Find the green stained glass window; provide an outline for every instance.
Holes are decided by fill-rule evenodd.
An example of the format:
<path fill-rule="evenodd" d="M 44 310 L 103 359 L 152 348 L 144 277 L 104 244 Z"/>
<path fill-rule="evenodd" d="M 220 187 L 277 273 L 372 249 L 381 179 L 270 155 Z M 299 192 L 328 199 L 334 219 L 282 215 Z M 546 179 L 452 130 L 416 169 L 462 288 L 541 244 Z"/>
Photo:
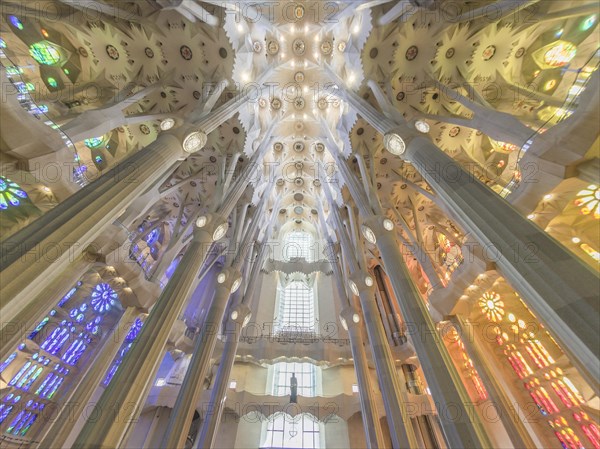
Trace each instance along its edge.
<path fill-rule="evenodd" d="M 48 41 L 43 41 L 32 44 L 29 48 L 29 51 L 32 57 L 39 63 L 45 65 L 56 65 L 60 63 L 61 59 L 61 53 L 59 49 Z"/>

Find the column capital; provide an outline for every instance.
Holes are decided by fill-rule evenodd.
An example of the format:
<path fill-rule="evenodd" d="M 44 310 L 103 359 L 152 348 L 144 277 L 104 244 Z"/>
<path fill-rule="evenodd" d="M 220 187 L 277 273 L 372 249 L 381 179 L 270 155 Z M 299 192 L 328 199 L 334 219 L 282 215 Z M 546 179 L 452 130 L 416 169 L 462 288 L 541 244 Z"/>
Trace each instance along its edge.
<path fill-rule="evenodd" d="M 211 240 L 215 242 L 223 238 L 226 234 L 229 228 L 228 220 L 222 215 L 215 213 L 208 213 L 210 214 L 203 215 L 197 218 L 195 224 L 193 233 L 194 235 L 194 240 L 199 241 L 204 241 L 204 235 L 208 234 Z"/>

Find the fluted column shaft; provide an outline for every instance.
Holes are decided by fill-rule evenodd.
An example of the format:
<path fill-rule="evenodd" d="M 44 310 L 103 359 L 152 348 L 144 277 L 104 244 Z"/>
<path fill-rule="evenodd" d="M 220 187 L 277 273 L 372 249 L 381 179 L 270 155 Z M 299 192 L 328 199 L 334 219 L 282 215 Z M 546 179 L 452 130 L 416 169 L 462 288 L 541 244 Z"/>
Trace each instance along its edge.
<path fill-rule="evenodd" d="M 158 175 L 173 165 L 175 161 L 183 155 L 181 140 L 173 134 L 163 133 L 151 144 L 80 190 L 29 225 L 7 239 L 0 244 L 2 270 L 0 274 L 0 282 L 3 288 L 0 298 L 2 325 L 15 320 L 24 306 L 28 305 L 43 289 L 47 282 L 53 279 L 109 224 L 115 219 L 124 208 L 153 183 Z M 35 282 L 39 276 L 44 276 L 45 282 Z"/>
<path fill-rule="evenodd" d="M 139 310 L 133 307 L 128 307 L 116 327 L 109 336 L 93 362 L 82 376 L 82 380 L 73 390 L 69 398 L 65 401 L 65 405 L 47 428 L 46 434 L 40 441 L 37 447 L 41 449 L 54 447 L 59 448 L 64 446 L 77 421 L 76 417 L 81 416 L 87 406 L 92 395 L 105 376 L 128 333 L 136 317 L 140 314 Z"/>
<path fill-rule="evenodd" d="M 396 367 L 375 300 L 375 294 L 374 287 L 359 287 L 359 299 L 363 312 L 367 331 L 375 365 L 379 384 L 382 395 L 393 446 L 395 449 L 406 448 L 419 448 L 406 406 L 406 395 Z"/>
<path fill-rule="evenodd" d="M 348 323 L 348 330 L 351 348 L 359 390 L 359 397 L 361 405 L 361 413 L 363 420 L 367 445 L 368 449 L 376 449 L 384 447 L 384 443 L 382 431 L 379 419 L 377 404 L 373 391 L 366 354 L 363 342 L 365 337 L 362 334 L 362 329 L 358 326 Z"/>
<path fill-rule="evenodd" d="M 475 333 L 468 331 L 469 324 L 461 317 L 457 316 L 453 316 L 451 321 L 456 328 L 460 336 L 467 354 L 473 363 L 474 367 L 482 380 L 486 390 L 494 404 L 498 409 L 498 414 L 515 448 L 521 448 L 534 449 L 536 445 L 530 436 L 528 431 L 523 424 L 517 413 L 514 413 L 514 407 L 495 378 L 496 374 L 491 370 L 489 365 L 485 359 L 485 355 L 481 353 L 481 349 L 475 340 Z"/>
<path fill-rule="evenodd" d="M 524 302 L 530 307 L 596 392 L 600 392 L 600 362 L 597 355 L 598 341 L 597 331 L 600 326 L 600 305 L 597 298 L 600 279 L 596 273 L 545 232 L 523 216 L 507 202 L 467 172 L 463 168 L 426 138 L 416 137 L 408 145 L 404 157 L 411 162 L 436 193 L 455 213 L 455 219 L 481 242 L 490 261 L 495 262 L 514 288 L 519 292 Z"/>
<path fill-rule="evenodd" d="M 386 230 L 378 219 L 366 223 L 377 236 L 377 245 L 397 300 L 410 335 L 433 397 L 437 402 L 438 414 L 449 448 L 472 448 L 491 447 L 486 434 L 473 410 L 468 407 L 470 400 L 457 372 L 429 314 L 424 303 L 411 278 L 395 238 L 393 230 Z"/>
<path fill-rule="evenodd" d="M 194 444 L 194 448 L 199 449 L 209 449 L 213 447 L 215 435 L 222 416 L 228 383 L 235 359 L 237 351 L 241 330 L 241 326 L 237 323 L 229 321 L 225 345 L 220 359 L 216 377 L 211 394 L 208 409 L 206 413 L 198 436 Z"/>
<path fill-rule="evenodd" d="M 93 255 L 83 252 L 62 273 L 51 282 L 47 283 L 40 283 L 45 287 L 33 300 L 23 304 L 16 315 L 11 319 L 4 318 L 2 310 L 0 317 L 2 321 L 2 328 L 0 331 L 0 359 L 5 359 L 8 355 L 19 343 L 24 338 L 36 327 L 40 320 L 58 303 L 59 299 L 67 293 L 84 273 L 89 266 L 96 260 Z"/>
<path fill-rule="evenodd" d="M 158 299 L 145 322 L 143 327 L 110 384 L 101 397 L 96 406 L 101 413 L 99 418 L 93 421 L 87 421 L 72 447 L 79 449 L 113 448 L 118 447 L 127 429 L 139 415 L 147 392 L 146 384 L 154 379 L 162 357 L 172 327 L 197 283 L 199 271 L 213 242 L 214 226 L 203 228 L 195 228 L 193 240 Z M 214 225 L 220 223 L 216 219 Z"/>
<path fill-rule="evenodd" d="M 200 397 L 211 357 L 216 343 L 217 336 L 231 292 L 232 278 L 232 273 L 227 281 L 217 285 L 215 295 L 209 307 L 208 312 L 200 333 L 197 337 L 193 354 L 174 406 L 160 446 L 164 448 L 183 448 L 185 444 L 196 407 Z"/>

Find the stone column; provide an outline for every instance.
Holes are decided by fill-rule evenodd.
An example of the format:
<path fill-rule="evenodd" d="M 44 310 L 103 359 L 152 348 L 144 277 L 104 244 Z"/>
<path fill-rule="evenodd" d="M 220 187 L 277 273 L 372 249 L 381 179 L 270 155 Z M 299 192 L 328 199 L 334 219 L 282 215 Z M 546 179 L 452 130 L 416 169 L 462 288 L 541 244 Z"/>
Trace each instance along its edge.
<path fill-rule="evenodd" d="M 455 213 L 455 220 L 478 239 L 484 248 L 484 255 L 496 264 L 504 275 L 556 340 L 596 393 L 600 393 L 600 362 L 597 355 L 600 320 L 600 310 L 598 300 L 598 287 L 600 280 L 597 274 L 568 250 L 541 229 L 524 217 L 502 198 L 468 173 L 458 164 L 430 141 L 423 137 L 415 137 L 409 143 L 402 157 L 411 162 L 438 195 Z"/>
<path fill-rule="evenodd" d="M 506 431 L 515 448 L 535 449 L 536 445 L 530 436 L 528 430 L 523 424 L 506 394 L 503 389 L 498 383 L 496 379 L 496 375 L 490 368 L 485 359 L 486 355 L 482 353 L 473 330 L 469 322 L 459 316 L 452 316 L 451 321 L 456 328 L 467 353 L 482 381 L 493 403 L 498 409 L 498 413 Z"/>
<path fill-rule="evenodd" d="M 209 402 L 209 410 L 206 415 L 194 443 L 194 449 L 210 449 L 213 445 L 216 432 L 220 423 L 225 401 L 225 393 L 232 368 L 235 361 L 240 335 L 240 331 L 249 321 L 251 314 L 249 306 L 253 299 L 261 277 L 260 272 L 269 249 L 267 244 L 262 241 L 259 247 L 256 259 L 249 273 L 248 281 L 243 300 L 232 308 L 228 328 L 236 334 L 228 333 L 227 338 Z M 269 231 L 273 220 L 273 214 L 270 224 L 266 227 L 265 236 L 269 235 Z M 277 211 L 277 206 L 272 209 Z"/>
<path fill-rule="evenodd" d="M 46 433 L 40 440 L 37 447 L 40 449 L 56 447 L 64 447 L 66 441 L 77 422 L 76 418 L 82 415 L 97 387 L 98 388 L 118 351 L 140 311 L 133 307 L 128 307 L 115 328 L 110 334 L 104 343 L 97 356 L 85 372 L 81 373 L 82 380 L 76 387 L 72 389 L 72 393 L 59 410 L 57 416 L 53 418 L 51 425 L 46 427 Z"/>
<path fill-rule="evenodd" d="M 219 331 L 230 295 L 240 286 L 241 278 L 239 271 L 228 268 L 218 274 L 216 291 L 200 333 L 196 338 L 194 350 L 187 372 L 173 408 L 169 422 L 163 436 L 161 447 L 166 448 L 184 448 L 192 419 L 203 388 L 204 380 L 216 342 L 217 335 Z"/>
<path fill-rule="evenodd" d="M 390 220 L 380 216 L 373 216 L 363 222 L 362 233 L 368 241 L 377 245 L 394 292 L 423 370 L 437 407 L 440 420 L 449 448 L 482 447 L 491 447 L 486 434 L 472 408 L 469 408 L 470 399 L 432 320 L 427 308 L 411 278 L 395 238 L 394 225 Z"/>
<path fill-rule="evenodd" d="M 64 271 L 50 283 L 43 283 L 44 289 L 31 301 L 22 305 L 17 314 L 10 319 L 4 317 L 3 311 L 0 314 L 1 325 L 0 336 L 0 358 L 5 359 L 21 340 L 26 337 L 58 302 L 60 298 L 68 292 L 96 259 L 95 255 L 84 252 L 68 265 L 68 269 Z"/>
<path fill-rule="evenodd" d="M 360 323 L 362 319 L 359 313 L 353 307 L 348 307 L 341 311 L 340 317 L 347 328 L 349 336 L 359 390 L 359 397 L 361 405 L 361 412 L 367 445 L 368 449 L 376 449 L 384 447 L 384 443 L 382 431 L 379 419 L 378 409 L 371 382 L 367 358 L 364 346 L 364 337 Z"/>
<path fill-rule="evenodd" d="M 206 144 L 208 134 L 233 115 L 247 102 L 248 94 L 239 95 L 213 111 L 198 118 L 193 125 L 187 124 L 160 134 L 156 140 L 144 149 L 133 155 L 89 184 L 29 225 L 0 243 L 0 281 L 3 286 L 0 305 L 3 323 L 13 321 L 20 310 L 42 291 L 45 283 L 33 281 L 43 275 L 46 282 L 57 276 L 77 254 L 79 249 L 87 246 L 108 224 L 113 222 L 136 198 L 156 183 L 158 177 L 169 169 L 175 162 L 200 149 Z"/>
<path fill-rule="evenodd" d="M 124 359 L 120 368 L 96 405 L 97 409 L 102 412 L 97 420 L 86 422 L 72 447 L 79 449 L 117 448 L 128 428 L 139 415 L 147 392 L 147 383 L 153 379 L 159 366 L 172 326 L 180 314 L 186 301 L 197 284 L 199 271 L 213 242 L 219 240 L 226 234 L 227 222 L 222 216 L 212 214 L 198 219 L 194 232 L 193 240 L 158 299 L 145 322 L 137 339 Z"/>
<path fill-rule="evenodd" d="M 221 420 L 223 410 L 226 397 L 226 392 L 231 372 L 235 361 L 241 330 L 245 325 L 245 321 L 251 316 L 250 310 L 245 304 L 238 304 L 231 312 L 226 328 L 227 335 L 226 340 L 211 394 L 206 414 L 199 433 L 193 447 L 196 449 L 209 449 L 213 447 L 215 435 Z"/>
<path fill-rule="evenodd" d="M 42 291 L 47 282 L 55 278 L 64 270 L 79 251 L 93 241 L 107 225 L 111 223 L 127 205 L 152 184 L 153 180 L 163 171 L 184 155 L 182 144 L 183 136 L 169 132 L 159 135 L 157 140 L 80 190 L 29 225 L 8 238 L 0 244 L 2 268 L 0 278 L 3 288 L 0 304 L 3 322 L 11 321 L 18 315 L 20 310 Z M 45 282 L 34 282 L 42 275 Z"/>
<path fill-rule="evenodd" d="M 358 272 L 350 277 L 350 286 L 353 293 L 358 296 L 363 312 L 380 388 L 382 394 L 392 441 L 394 448 L 415 448 L 419 447 L 406 406 L 407 396 L 396 367 L 375 300 L 375 280 L 365 272 Z"/>

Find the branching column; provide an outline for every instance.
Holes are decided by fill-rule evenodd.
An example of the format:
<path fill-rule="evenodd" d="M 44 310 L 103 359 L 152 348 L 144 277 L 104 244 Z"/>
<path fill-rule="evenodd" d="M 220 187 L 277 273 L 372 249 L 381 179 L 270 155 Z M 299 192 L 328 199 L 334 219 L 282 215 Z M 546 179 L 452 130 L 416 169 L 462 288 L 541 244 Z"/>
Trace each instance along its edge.
<path fill-rule="evenodd" d="M 238 256 L 232 265 L 221 272 L 217 277 L 217 286 L 216 293 L 209 307 L 207 316 L 203 325 L 201 333 L 197 337 L 195 348 L 187 372 L 180 390 L 160 447 L 171 448 L 178 448 L 184 446 L 196 406 L 202 392 L 203 383 L 216 342 L 217 335 L 231 294 L 241 286 L 242 278 L 240 271 L 245 255 L 257 233 L 259 221 L 266 208 L 273 183 L 269 183 L 262 196 L 263 200 L 256 212 L 254 219 L 246 231 Z M 242 178 L 238 180 L 237 185 L 245 185 L 249 178 Z M 238 193 L 233 194 L 237 196 L 236 203 L 239 198 Z M 225 201 L 226 205 L 232 203 Z M 234 192 L 239 192 L 234 188 Z"/>
<path fill-rule="evenodd" d="M 523 216 L 507 202 L 469 173 L 427 138 L 420 135 L 405 123 L 394 128 L 388 128 L 390 121 L 354 93 L 344 91 L 345 98 L 374 128 L 384 135 L 384 144 L 390 153 L 397 155 L 410 162 L 417 170 L 452 214 L 454 219 L 475 236 L 484 247 L 489 260 L 496 263 L 504 275 L 557 341 L 596 393 L 600 395 L 600 361 L 597 355 L 598 342 L 597 331 L 600 326 L 600 304 L 597 298 L 600 277 L 563 246 Z"/>
<path fill-rule="evenodd" d="M 473 363 L 474 367 L 484 383 L 485 388 L 494 404 L 498 409 L 498 414 L 515 448 L 534 449 L 536 446 L 531 438 L 527 429 L 520 420 L 518 413 L 515 413 L 514 406 L 496 379 L 496 374 L 491 370 L 489 365 L 486 360 L 486 355 L 482 353 L 478 344 L 475 340 L 473 329 L 469 329 L 470 324 L 461 317 L 455 315 L 451 320 L 458 332 L 464 345 L 467 354 Z"/>
<path fill-rule="evenodd" d="M 92 395 L 105 376 L 128 333 L 130 328 L 136 317 L 140 314 L 140 310 L 133 307 L 128 307 L 123 315 L 116 328 L 108 337 L 99 353 L 87 371 L 82 374 L 82 380 L 74 390 L 72 395 L 68 398 L 56 417 L 52 419 L 51 425 L 47 427 L 47 431 L 37 447 L 40 449 L 56 447 L 64 447 L 66 441 L 77 422 L 77 417 L 83 415 Z"/>
<path fill-rule="evenodd" d="M 406 406 L 407 402 L 406 390 L 403 386 L 388 342 L 375 299 L 374 279 L 366 273 L 359 273 L 351 278 L 357 290 L 363 312 L 370 344 L 376 366 L 377 375 L 381 390 L 394 448 L 415 448 L 419 447 Z"/>
<path fill-rule="evenodd" d="M 218 215 L 208 215 L 201 227 L 195 226 L 193 239 L 191 243 L 147 318 L 138 337 L 125 357 L 120 368 L 96 405 L 99 417 L 93 421 L 87 421 L 72 447 L 79 449 L 113 448 L 118 447 L 126 431 L 139 414 L 145 400 L 146 383 L 154 377 L 159 366 L 172 327 L 197 283 L 200 269 L 213 242 L 223 237 L 227 228 L 227 223 L 224 218 Z"/>
<path fill-rule="evenodd" d="M 481 242 L 490 261 L 495 262 L 505 276 L 579 369 L 594 390 L 599 393 L 600 363 L 597 355 L 598 343 L 597 331 L 600 326 L 600 305 L 598 298 L 599 276 L 573 254 L 541 229 L 521 215 L 518 211 L 474 177 L 426 138 L 416 137 L 410 141 L 403 157 L 412 163 L 437 194 L 455 213 L 455 219 Z"/>
<path fill-rule="evenodd" d="M 377 404 L 371 380 L 364 342 L 363 330 L 360 323 L 363 319 L 356 309 L 350 305 L 343 282 L 344 277 L 337 260 L 330 260 L 333 270 L 339 299 L 342 304 L 340 318 L 347 327 L 359 390 L 359 395 L 361 406 L 361 414 L 368 449 L 384 448 L 384 443 Z M 376 366 L 378 361 L 373 354 Z M 334 245 L 330 239 L 329 244 Z"/>
<path fill-rule="evenodd" d="M 238 287 L 242 277 L 239 272 L 231 268 L 227 268 L 217 275 L 217 283 L 215 295 L 209 307 L 201 332 L 197 335 L 194 350 L 183 382 L 173 409 L 160 446 L 166 448 L 184 448 L 189 429 L 202 389 L 216 341 L 224 315 L 225 310 L 231 294 Z"/>
<path fill-rule="evenodd" d="M 231 371 L 235 360 L 241 331 L 250 317 L 250 310 L 249 306 L 254 296 L 260 277 L 260 272 L 268 250 L 267 244 L 263 243 L 260 247 L 258 255 L 251 270 L 243 300 L 233 307 L 227 325 L 227 335 L 226 340 L 210 399 L 207 413 L 194 443 L 194 449 L 208 449 L 213 448 L 216 432 L 220 423 L 225 401 L 225 395 Z"/>
<path fill-rule="evenodd" d="M 347 323 L 348 331 L 358 385 L 361 410 L 367 443 L 368 449 L 376 449 L 384 447 L 384 440 L 378 413 L 378 409 L 371 382 L 369 369 L 364 344 L 364 338 L 362 330 L 360 326 L 361 317 L 356 310 L 350 307 L 342 311 L 342 315 Z"/>
<path fill-rule="evenodd" d="M 109 223 L 113 222 L 130 203 L 152 185 L 180 159 L 202 148 L 206 142 L 206 135 L 237 112 L 247 99 L 247 95 L 240 95 L 201 118 L 193 125 L 187 124 L 159 135 L 156 141 L 124 161 L 70 197 L 29 225 L 0 243 L 0 282 L 3 286 L 0 298 L 1 327 L 7 323 L 21 321 L 20 312 L 42 290 L 45 283 L 57 276 Z M 46 282 L 33 282 L 43 275 Z"/>
<path fill-rule="evenodd" d="M 363 232 L 373 238 L 378 248 L 404 319 L 434 399 L 437 401 L 438 414 L 449 448 L 472 448 L 491 447 L 487 436 L 470 404 L 470 400 L 466 391 L 433 322 L 424 302 L 414 284 L 395 238 L 393 223 L 379 216 L 371 216 L 363 226 Z"/>

